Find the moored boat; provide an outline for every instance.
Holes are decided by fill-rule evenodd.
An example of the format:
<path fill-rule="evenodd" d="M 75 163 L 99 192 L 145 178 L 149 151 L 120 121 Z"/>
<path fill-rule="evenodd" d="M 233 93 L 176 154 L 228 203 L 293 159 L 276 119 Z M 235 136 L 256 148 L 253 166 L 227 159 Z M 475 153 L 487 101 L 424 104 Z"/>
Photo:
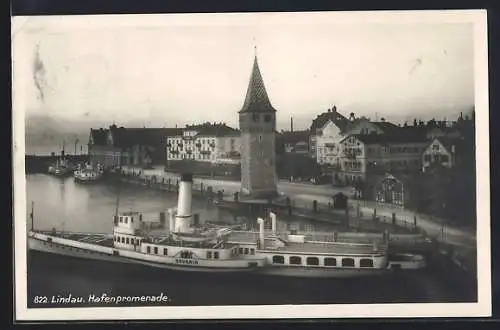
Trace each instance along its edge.
<path fill-rule="evenodd" d="M 103 171 L 101 167 L 97 165 L 97 168 L 95 168 L 90 165 L 86 165 L 84 166 L 80 166 L 73 174 L 75 182 L 84 183 L 90 183 L 98 181 L 103 178 Z"/>
<path fill-rule="evenodd" d="M 70 176 L 73 172 L 73 168 L 66 159 L 63 154 L 61 157 L 57 159 L 55 164 L 49 166 L 48 169 L 48 173 L 59 177 L 66 177 Z"/>
<path fill-rule="evenodd" d="M 306 240 L 305 236 L 288 233 L 278 233 L 276 229 L 276 215 L 271 213 L 272 230 L 271 234 L 266 235 L 264 228 L 264 219 L 258 218 L 259 232 L 235 231 L 230 228 L 205 224 L 200 226 L 191 210 L 192 188 L 192 175 L 182 175 L 179 188 L 178 206 L 168 210 L 168 231 L 164 216 L 159 218 L 159 230 L 152 230 L 150 225 L 146 224 L 141 213 L 137 212 L 116 213 L 112 234 L 93 234 L 50 231 L 30 230 L 28 234 L 29 249 L 78 257 L 120 262 L 144 264 L 150 266 L 186 271 L 235 272 L 254 272 L 259 274 L 304 277 L 346 277 L 384 274 L 390 271 L 389 262 L 386 244 L 376 242 L 372 244 L 346 243 Z"/>

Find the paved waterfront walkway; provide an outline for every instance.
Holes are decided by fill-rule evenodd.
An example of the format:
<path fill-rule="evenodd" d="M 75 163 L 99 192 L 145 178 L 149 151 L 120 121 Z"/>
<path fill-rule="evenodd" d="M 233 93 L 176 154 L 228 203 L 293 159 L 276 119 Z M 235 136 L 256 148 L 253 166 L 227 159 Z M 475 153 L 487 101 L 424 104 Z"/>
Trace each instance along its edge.
<path fill-rule="evenodd" d="M 360 206 L 360 211 L 366 215 L 372 215 L 375 209 L 378 217 L 385 217 L 390 220 L 395 212 L 397 219 L 402 219 L 408 223 L 413 224 L 415 216 L 417 219 L 417 226 L 424 230 L 429 236 L 437 238 L 440 241 L 455 245 L 459 245 L 476 246 L 476 234 L 474 230 L 454 226 L 438 218 L 414 212 L 410 210 L 401 209 L 378 205 L 377 202 L 361 200 L 350 200 L 349 203 L 354 207 Z M 330 199 L 326 197 L 311 195 L 302 194 L 294 196 L 294 198 L 312 203 L 313 200 L 317 200 L 320 203 L 327 204 Z"/>
<path fill-rule="evenodd" d="M 408 223 L 413 224 L 415 216 L 417 219 L 417 226 L 422 229 L 430 236 L 435 238 L 444 243 L 472 248 L 476 248 L 476 234 L 475 230 L 454 225 L 435 217 L 414 212 L 410 210 L 393 208 L 379 205 L 375 202 L 362 200 L 351 200 L 348 202 L 356 208 L 359 203 L 361 212 L 365 215 L 372 215 L 375 208 L 378 217 L 391 219 L 394 212 L 398 219 L 402 219 Z M 339 192 L 341 192 L 349 196 L 353 188 L 333 187 L 329 185 L 314 185 L 307 183 L 292 183 L 286 180 L 280 180 L 278 187 L 280 193 L 293 199 L 294 206 L 312 208 L 312 202 L 316 199 L 319 207 L 327 205 L 332 202 L 331 197 Z M 240 191 L 240 182 L 234 181 L 200 178 L 195 178 L 193 183 L 198 184 L 202 183 L 208 186 L 212 186 L 214 190 L 224 190 L 225 195 Z M 152 169 L 150 170 L 143 170 L 143 175 L 150 177 L 154 175 L 158 177 L 162 177 L 166 179 L 170 178 L 174 180 L 178 179 L 179 175 L 172 173 L 166 173 L 161 169 Z M 127 169 L 131 172 L 133 169 Z M 134 169 L 136 173 L 139 171 Z"/>

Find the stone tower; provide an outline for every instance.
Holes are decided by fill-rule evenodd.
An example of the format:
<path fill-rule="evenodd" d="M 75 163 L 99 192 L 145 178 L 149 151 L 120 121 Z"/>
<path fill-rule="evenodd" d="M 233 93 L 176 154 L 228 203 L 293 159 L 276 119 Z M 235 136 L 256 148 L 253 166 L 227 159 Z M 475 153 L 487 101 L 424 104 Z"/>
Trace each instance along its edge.
<path fill-rule="evenodd" d="M 277 178 L 275 161 L 276 157 L 275 147 L 276 125 L 276 111 L 271 104 L 266 91 L 257 61 L 257 55 L 255 57 L 245 100 L 242 108 L 239 112 L 239 125 L 241 132 L 241 192 L 243 196 L 247 196 L 251 198 L 272 198 L 277 196 Z"/>

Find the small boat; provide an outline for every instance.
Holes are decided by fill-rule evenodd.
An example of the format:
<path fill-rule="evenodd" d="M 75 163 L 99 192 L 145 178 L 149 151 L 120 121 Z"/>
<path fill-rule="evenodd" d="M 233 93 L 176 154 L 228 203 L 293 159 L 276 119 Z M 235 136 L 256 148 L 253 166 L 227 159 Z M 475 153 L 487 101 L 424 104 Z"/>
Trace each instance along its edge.
<path fill-rule="evenodd" d="M 75 182 L 84 183 L 89 183 L 99 181 L 103 176 L 103 172 L 102 168 L 98 165 L 97 168 L 92 167 L 92 166 L 88 164 L 84 166 L 80 166 L 80 168 L 73 172 Z"/>
<path fill-rule="evenodd" d="M 55 164 L 49 166 L 48 169 L 48 173 L 58 177 L 66 177 L 70 176 L 73 172 L 73 168 L 66 159 L 63 154 L 62 156 L 57 159 Z"/>

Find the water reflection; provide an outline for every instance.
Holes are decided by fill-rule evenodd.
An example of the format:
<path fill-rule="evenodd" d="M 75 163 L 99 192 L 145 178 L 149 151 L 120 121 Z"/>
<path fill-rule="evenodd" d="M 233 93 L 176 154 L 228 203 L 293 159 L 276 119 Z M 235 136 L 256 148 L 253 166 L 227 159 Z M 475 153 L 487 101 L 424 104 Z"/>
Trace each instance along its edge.
<path fill-rule="evenodd" d="M 137 186 L 123 184 L 118 187 L 104 183 L 84 185 L 76 183 L 72 178 L 61 179 L 43 174 L 27 175 L 27 215 L 31 210 L 31 201 L 35 201 L 35 228 L 49 230 L 53 228 L 60 230 L 90 232 L 111 232 L 113 224 L 112 220 L 116 208 L 117 196 L 119 192 L 119 212 L 136 211 L 145 213 L 145 217 L 159 217 L 159 212 L 165 212 L 169 208 L 177 205 L 177 195 Z M 207 221 L 216 222 L 245 224 L 248 229 L 257 229 L 256 218 L 247 214 L 233 214 L 225 210 L 220 210 L 215 207 L 208 207 L 206 202 L 200 199 L 193 199 L 193 211 L 200 215 L 199 219 L 200 223 Z M 280 218 L 278 222 L 278 228 L 284 228 L 304 230 L 333 231 L 335 225 L 324 223 L 317 223 L 299 218 L 285 222 Z M 266 227 L 270 228 L 271 224 L 267 222 Z"/>
<path fill-rule="evenodd" d="M 54 227 L 59 230 L 93 232 L 111 232 L 113 225 L 112 221 L 117 201 L 118 187 L 102 184 L 82 185 L 74 182 L 73 178 L 61 179 L 41 174 L 27 175 L 27 216 L 31 209 L 31 202 L 35 201 L 35 216 L 34 220 L 35 228 L 49 230 Z M 119 212 L 136 211 L 145 213 L 145 217 L 158 217 L 160 212 L 164 212 L 169 208 L 177 205 L 177 196 L 172 193 L 166 193 L 140 187 L 121 184 L 119 194 Z M 193 200 L 193 207 L 200 216 L 200 221 L 212 221 L 221 219 L 226 222 L 232 222 L 234 218 L 230 213 L 220 211 L 216 208 L 207 208 L 206 203 L 200 200 Z"/>

